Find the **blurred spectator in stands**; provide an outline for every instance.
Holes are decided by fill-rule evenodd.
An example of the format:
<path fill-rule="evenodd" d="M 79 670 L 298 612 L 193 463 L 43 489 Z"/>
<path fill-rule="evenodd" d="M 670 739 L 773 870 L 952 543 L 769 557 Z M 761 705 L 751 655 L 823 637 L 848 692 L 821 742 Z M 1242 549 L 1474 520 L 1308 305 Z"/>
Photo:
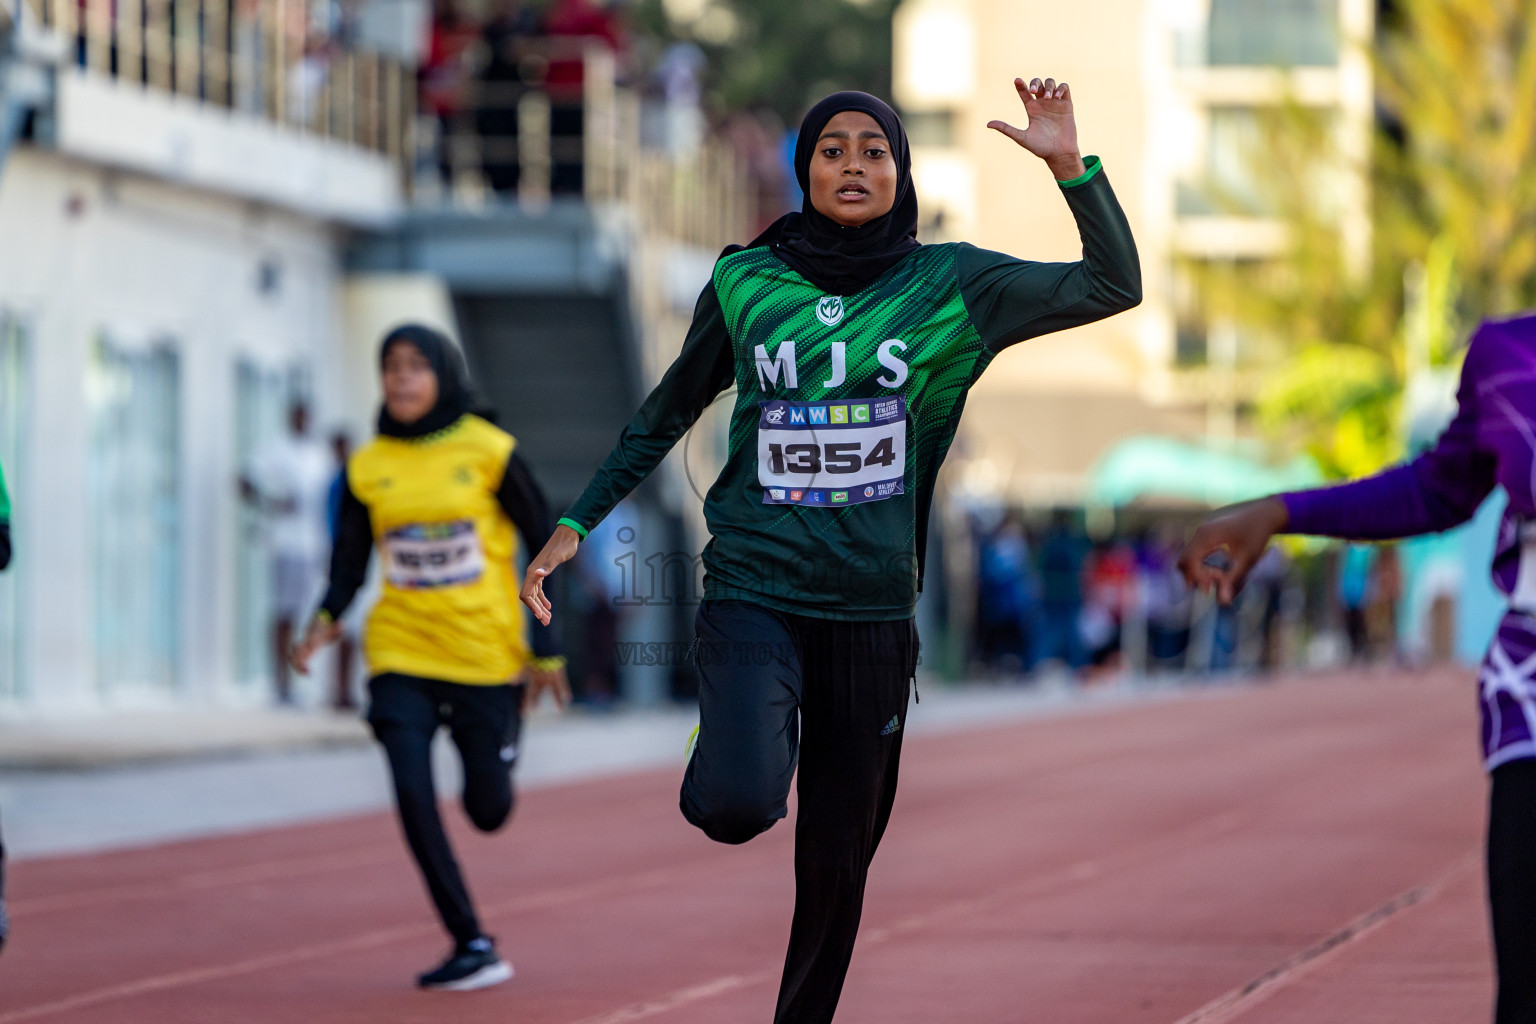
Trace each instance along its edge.
<path fill-rule="evenodd" d="M 1038 562 L 1040 583 L 1040 643 L 1034 660 L 1038 663 L 1058 659 L 1074 672 L 1085 663 L 1078 620 L 1082 608 L 1084 564 L 1088 553 L 1089 543 L 1074 526 L 1069 513 L 1063 510 L 1052 512 L 1051 524 L 1041 543 Z"/>
<path fill-rule="evenodd" d="M 653 73 L 659 85 L 665 112 L 666 150 L 675 162 L 689 161 L 696 157 L 703 142 L 705 122 L 702 106 L 702 74 L 707 63 L 706 55 L 698 46 L 687 42 L 675 42 L 664 51 Z"/>
<path fill-rule="evenodd" d="M 330 70 L 334 44 L 330 37 L 313 30 L 302 40 L 303 56 L 289 67 L 287 85 L 288 123 L 300 127 L 309 127 L 316 121 Z"/>
<path fill-rule="evenodd" d="M 625 37 L 613 4 L 600 4 L 592 0 L 554 0 L 545 15 L 543 30 L 549 37 L 566 41 L 549 64 L 546 86 L 550 101 L 551 193 L 557 195 L 579 195 L 584 192 L 585 178 L 583 138 L 585 129 L 584 104 L 585 65 L 581 54 L 584 44 L 594 42 L 605 46 L 619 59 L 626 53 Z"/>
<path fill-rule="evenodd" d="M 982 543 L 979 549 L 977 623 L 981 659 L 988 668 L 1011 674 L 1027 673 L 1031 666 L 1033 595 L 1029 577 L 1029 548 L 1023 528 L 1017 516 L 1010 513 Z"/>
<path fill-rule="evenodd" d="M 434 0 L 431 33 L 426 59 L 418 71 L 422 112 L 435 119 L 437 130 L 437 153 L 438 167 L 445 187 L 451 188 L 454 183 L 454 166 L 453 139 L 456 123 L 466 109 L 472 48 L 479 39 L 479 28 L 462 14 L 456 0 Z"/>
<path fill-rule="evenodd" d="M 262 8 L 261 0 L 236 0 L 234 21 L 230 27 L 232 58 L 234 65 L 232 102 L 235 110 L 248 114 L 260 114 L 265 110 L 266 96 L 266 40 L 261 18 Z"/>
<path fill-rule="evenodd" d="M 528 83 L 526 68 L 530 54 L 529 42 L 538 32 L 537 16 L 533 10 L 516 0 L 501 0 L 481 32 L 484 45 L 483 63 L 477 77 L 477 94 L 475 98 L 475 126 L 480 139 L 483 170 L 490 188 L 499 195 L 516 196 L 520 182 L 521 166 L 518 144 L 518 103 Z"/>

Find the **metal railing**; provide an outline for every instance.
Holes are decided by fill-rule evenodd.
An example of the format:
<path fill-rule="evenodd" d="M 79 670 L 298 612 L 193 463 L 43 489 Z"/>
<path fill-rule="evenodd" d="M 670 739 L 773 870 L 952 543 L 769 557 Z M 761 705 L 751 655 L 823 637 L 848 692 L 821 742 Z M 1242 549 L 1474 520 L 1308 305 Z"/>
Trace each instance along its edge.
<path fill-rule="evenodd" d="M 516 74 L 498 79 L 483 75 L 464 82 L 454 109 L 438 113 L 435 127 L 418 131 L 417 168 L 437 167 L 442 188 L 437 197 L 453 205 L 479 205 L 496 200 L 537 207 L 556 197 L 578 198 L 590 203 L 618 203 L 631 210 L 641 233 L 716 250 L 729 241 L 743 241 L 753 214 L 744 166 L 728 144 L 709 140 L 684 157 L 641 144 L 641 97 L 618 82 L 615 57 L 605 45 L 580 39 L 540 38 L 522 42 Z M 564 65 L 563 82 L 551 82 L 550 69 Z M 433 198 L 429 190 L 419 189 L 418 200 Z"/>
<path fill-rule="evenodd" d="M 641 234 L 713 249 L 744 238 L 753 216 L 744 168 L 728 144 L 708 141 L 684 157 L 641 145 L 641 97 L 620 83 L 616 58 L 604 44 L 588 39 L 535 37 L 520 41 L 515 74 L 467 76 L 447 110 L 425 97 L 432 84 L 418 84 L 416 69 L 402 61 L 348 45 L 316 29 L 315 15 L 329 9 L 328 0 L 14 0 L 14 5 L 59 39 L 65 63 L 144 88 L 263 118 L 271 123 L 378 152 L 396 163 L 406 193 L 419 203 L 442 198 L 455 205 L 479 205 L 494 197 L 537 206 L 558 195 L 629 208 Z M 434 191 L 416 175 L 435 167 L 446 189 Z"/>
<path fill-rule="evenodd" d="M 415 95 L 414 70 L 396 59 L 346 45 L 314 29 L 319 0 L 22 0 L 41 26 L 63 38 L 67 62 L 126 82 L 264 118 L 274 123 L 381 153 L 407 168 L 406 155 L 414 151 Z"/>

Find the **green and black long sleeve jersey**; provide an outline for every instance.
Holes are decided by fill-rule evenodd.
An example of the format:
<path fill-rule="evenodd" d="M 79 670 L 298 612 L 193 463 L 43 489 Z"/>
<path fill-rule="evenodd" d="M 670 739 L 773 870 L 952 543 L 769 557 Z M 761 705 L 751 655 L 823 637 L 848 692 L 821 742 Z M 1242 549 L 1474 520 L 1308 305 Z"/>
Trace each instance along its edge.
<path fill-rule="evenodd" d="M 890 620 L 912 616 L 921 582 L 924 540 L 935 477 L 955 435 L 968 391 L 999 351 L 1020 341 L 1098 320 L 1134 307 L 1141 299 L 1139 262 L 1129 225 L 1097 158 L 1088 157 L 1089 173 L 1061 187 L 1082 236 L 1083 260 L 1073 263 L 1035 263 L 961 243 L 924 245 L 862 292 L 842 297 L 824 294 L 763 247 L 729 252 L 717 262 L 678 357 L 623 431 L 614 449 L 562 521 L 584 536 L 647 476 L 722 391 L 736 387 L 726 465 L 704 499 L 711 539 L 704 552 L 705 599 L 739 599 L 806 616 L 850 620 Z"/>

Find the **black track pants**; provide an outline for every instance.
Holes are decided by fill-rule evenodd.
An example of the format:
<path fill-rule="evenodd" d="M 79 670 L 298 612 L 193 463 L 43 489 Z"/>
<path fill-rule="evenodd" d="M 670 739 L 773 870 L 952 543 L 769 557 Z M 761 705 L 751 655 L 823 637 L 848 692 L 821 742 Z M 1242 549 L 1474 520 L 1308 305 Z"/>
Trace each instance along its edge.
<path fill-rule="evenodd" d="M 505 823 L 513 810 L 514 794 L 510 776 L 516 762 L 521 728 L 523 686 L 459 684 L 385 673 L 370 680 L 369 724 L 388 755 L 402 828 L 441 919 L 454 939 L 462 944 L 483 934 L 459 867 L 440 819 L 431 763 L 431 743 L 439 725 L 447 725 L 464 767 L 463 805 L 471 821 L 480 831 L 492 832 Z"/>
<path fill-rule="evenodd" d="M 1536 760 L 1524 759 L 1503 764 L 1492 772 L 1488 842 L 1488 880 L 1498 977 L 1498 994 L 1495 1024 L 1536 1024 Z"/>
<path fill-rule="evenodd" d="M 894 799 L 910 683 L 917 659 L 917 638 L 912 620 L 864 623 L 821 620 L 776 612 L 745 601 L 709 601 L 702 604 L 696 620 L 701 720 L 699 738 L 683 781 L 680 803 L 684 816 L 717 842 L 744 843 L 786 816 L 790 782 L 799 764 L 795 865 L 796 901 L 775 1024 L 827 1024 L 833 1017 L 854 948 L 869 865 L 889 819 Z"/>

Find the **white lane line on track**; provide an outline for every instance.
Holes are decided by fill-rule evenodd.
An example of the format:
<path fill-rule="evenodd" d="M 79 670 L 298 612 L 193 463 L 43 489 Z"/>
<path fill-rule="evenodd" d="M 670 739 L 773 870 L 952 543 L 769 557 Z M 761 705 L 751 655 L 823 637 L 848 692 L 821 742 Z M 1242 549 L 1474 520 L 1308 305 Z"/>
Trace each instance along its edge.
<path fill-rule="evenodd" d="M 575 1024 L 629 1024 L 696 1002 L 711 998 L 739 988 L 771 981 L 777 976 L 778 971 L 764 971 L 749 975 L 729 975 L 683 989 L 650 1001 L 638 1003 L 581 1020 Z"/>
<path fill-rule="evenodd" d="M 1277 966 L 1178 1020 L 1175 1024 L 1228 1024 L 1254 1008 L 1275 993 L 1316 970 L 1346 948 L 1361 940 L 1400 913 L 1432 900 L 1468 871 L 1476 869 L 1480 862 L 1476 854 L 1459 860 L 1430 881 L 1400 894 L 1354 919 L 1341 928 L 1295 954 Z"/>
<path fill-rule="evenodd" d="M 13 920 L 45 914 L 97 907 L 110 903 L 172 898 L 208 889 L 280 880 L 396 863 L 402 859 L 398 850 L 384 851 L 376 846 L 313 857 L 284 857 L 233 867 L 191 872 L 169 882 L 141 884 L 123 884 L 78 890 L 74 892 L 13 901 L 10 910 Z"/>
<path fill-rule="evenodd" d="M 349 938 L 320 943 L 224 964 L 151 976 L 7 1012 L 0 1012 L 0 1024 L 17 1024 L 108 1002 L 165 990 L 246 975 L 299 962 L 384 946 L 399 941 L 437 934 L 440 928 L 433 922 L 372 930 Z M 690 872 L 688 868 L 659 869 L 557 890 L 487 905 L 485 916 L 541 910 L 662 885 Z"/>

